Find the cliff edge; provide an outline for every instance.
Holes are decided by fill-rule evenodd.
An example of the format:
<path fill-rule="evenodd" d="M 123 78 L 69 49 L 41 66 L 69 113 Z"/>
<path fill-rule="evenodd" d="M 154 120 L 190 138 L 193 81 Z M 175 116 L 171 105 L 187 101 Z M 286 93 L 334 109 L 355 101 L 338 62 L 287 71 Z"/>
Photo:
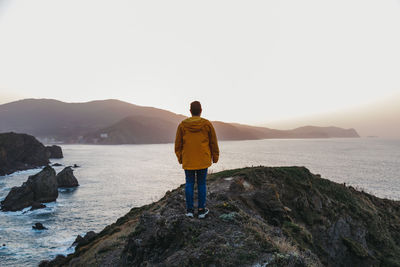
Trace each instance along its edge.
<path fill-rule="evenodd" d="M 225 171 L 209 175 L 207 205 L 210 209 L 210 215 L 205 219 L 189 218 L 185 217 L 184 185 L 168 192 L 161 200 L 148 205 L 135 208 L 99 233 L 90 235 L 84 242 L 79 242 L 74 253 L 65 257 L 60 255 L 51 261 L 43 261 L 39 266 L 400 266 L 400 202 L 379 198 L 353 188 L 324 179 L 303 167 L 252 167 Z"/>
<path fill-rule="evenodd" d="M 10 174 L 14 172 L 38 167 L 47 165 L 49 162 L 49 154 L 46 150 L 46 147 L 41 143 L 34 137 L 30 135 L 11 132 L 7 133 L 0 133 L 0 176 Z"/>

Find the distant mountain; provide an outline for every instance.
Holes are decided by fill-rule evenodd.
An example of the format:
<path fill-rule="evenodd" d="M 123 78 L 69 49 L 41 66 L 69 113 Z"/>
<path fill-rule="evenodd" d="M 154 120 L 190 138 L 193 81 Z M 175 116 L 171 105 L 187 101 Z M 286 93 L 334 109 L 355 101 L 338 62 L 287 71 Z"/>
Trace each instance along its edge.
<path fill-rule="evenodd" d="M 292 130 L 287 130 L 286 133 L 288 134 L 287 138 L 307 138 L 310 136 L 312 136 L 316 138 L 345 137 L 359 137 L 358 133 L 353 129 L 346 129 L 330 126 L 332 127 L 321 127 L 309 126 L 306 126 L 302 127 L 296 128 Z"/>
<path fill-rule="evenodd" d="M 173 141 L 175 137 L 176 129 L 178 122 L 174 122 L 156 117 L 142 116 L 138 116 L 133 116 L 127 117 L 110 126 L 88 134 L 84 136 L 83 142 L 87 143 L 110 144 L 135 144 L 158 143 L 168 143 Z"/>
<path fill-rule="evenodd" d="M 186 117 L 168 111 L 150 107 L 144 107 L 117 100 L 102 100 L 83 103 L 67 103 L 50 99 L 26 99 L 6 104 L 0 105 L 0 132 L 6 132 L 11 131 L 31 134 L 41 139 L 48 138 L 70 143 L 78 142 L 81 136 L 86 134 L 108 126 L 130 115 L 156 117 L 176 124 Z"/>
<path fill-rule="evenodd" d="M 281 129 L 292 129 L 292 128 L 304 125 L 313 125 L 320 126 L 329 124 L 330 125 L 338 125 L 342 127 L 354 127 L 361 136 L 376 136 L 390 138 L 400 138 L 400 94 L 367 105 L 356 107 L 347 110 L 343 110 L 331 113 L 321 114 L 313 116 L 301 117 L 287 120 L 272 122 L 264 124 L 269 127 L 273 127 Z"/>
<path fill-rule="evenodd" d="M 177 124 L 154 117 L 138 116 L 130 116 L 110 126 L 86 135 L 83 140 L 84 143 L 111 144 L 133 144 L 156 143 L 169 143 L 174 142 L 176 132 Z M 359 137 L 357 133 L 354 129 L 343 129 L 335 127 L 315 127 L 311 126 L 301 127 L 296 129 L 283 131 L 260 127 L 255 127 L 246 125 L 225 123 L 217 121 L 212 121 L 219 140 L 249 140 L 273 138 L 328 138 Z"/>
<path fill-rule="evenodd" d="M 83 103 L 67 103 L 50 99 L 27 99 L 0 105 L 0 132 L 6 132 L 11 131 L 31 134 L 43 140 L 70 143 L 126 144 L 165 143 L 173 142 L 178 124 L 187 117 L 157 108 L 140 106 L 117 100 L 102 100 Z M 316 127 L 310 126 L 289 130 L 278 130 L 262 127 L 258 127 L 234 123 L 226 123 L 214 120 L 213 124 L 216 130 L 219 140 L 246 140 L 272 138 L 319 138 L 342 137 L 359 137 L 354 129 L 344 129 L 333 127 Z"/>

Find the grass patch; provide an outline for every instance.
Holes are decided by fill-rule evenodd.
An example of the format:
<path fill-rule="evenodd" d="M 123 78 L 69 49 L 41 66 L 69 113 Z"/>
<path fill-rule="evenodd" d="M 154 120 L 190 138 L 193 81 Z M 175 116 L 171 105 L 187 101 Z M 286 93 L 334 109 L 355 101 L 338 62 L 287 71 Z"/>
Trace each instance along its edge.
<path fill-rule="evenodd" d="M 361 258 L 365 258 L 369 256 L 368 252 L 366 250 L 362 245 L 355 241 L 351 239 L 342 237 L 342 239 L 344 243 L 349 249 L 353 254 Z"/>
<path fill-rule="evenodd" d="M 312 235 L 303 227 L 295 223 L 287 221 L 286 220 L 283 224 L 282 228 L 285 234 L 295 240 L 301 248 L 307 248 L 313 245 Z"/>

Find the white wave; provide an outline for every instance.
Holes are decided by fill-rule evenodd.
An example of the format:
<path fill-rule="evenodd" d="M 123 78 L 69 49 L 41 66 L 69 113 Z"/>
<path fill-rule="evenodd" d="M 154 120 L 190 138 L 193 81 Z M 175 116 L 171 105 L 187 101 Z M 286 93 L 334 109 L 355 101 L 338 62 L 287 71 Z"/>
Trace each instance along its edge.
<path fill-rule="evenodd" d="M 7 175 L 1 176 L 0 177 L 1 178 L 7 178 L 15 176 L 31 174 L 35 174 L 39 169 L 39 171 L 43 169 L 46 166 L 40 166 L 38 167 L 26 170 L 18 171 L 12 173 Z"/>
<path fill-rule="evenodd" d="M 75 239 L 66 239 L 62 241 L 62 244 L 60 241 L 60 246 L 59 244 L 55 250 L 50 254 L 53 256 L 55 256 L 60 254 L 66 256 L 69 254 L 74 253 L 75 251 L 75 246 L 70 245 L 73 243 Z"/>
<path fill-rule="evenodd" d="M 10 216 L 27 216 L 32 215 L 45 214 L 52 213 L 56 210 L 59 205 L 58 205 L 57 201 L 53 201 L 55 202 L 43 203 L 47 207 L 40 209 L 38 209 L 31 211 L 31 206 L 23 209 L 19 211 L 9 211 L 1 212 L 5 215 Z"/>
<path fill-rule="evenodd" d="M 5 211 L 1 213 L 8 216 L 19 216 L 23 215 L 27 212 L 29 211 L 30 207 L 26 207 L 28 208 L 25 208 L 19 211 Z"/>
<path fill-rule="evenodd" d="M 69 247 L 66 251 L 66 253 L 67 255 L 75 252 L 75 246 L 71 247 L 73 246 Z"/>
<path fill-rule="evenodd" d="M 46 205 L 46 207 L 41 209 L 37 209 L 32 211 L 29 210 L 24 213 L 24 215 L 34 215 L 43 214 L 47 214 L 55 212 L 58 206 L 57 202 L 55 200 L 54 202 L 44 203 L 42 204 Z"/>
<path fill-rule="evenodd" d="M 75 247 L 77 246 L 71 246 L 69 244 L 67 248 L 62 250 L 60 248 L 59 254 L 62 254 L 66 256 L 67 255 L 75 252 Z M 73 242 L 72 240 L 71 244 Z"/>
<path fill-rule="evenodd" d="M 76 187 L 72 187 L 74 188 L 58 188 L 58 191 L 61 193 L 66 193 L 74 191 L 78 188 Z"/>
<path fill-rule="evenodd" d="M 43 227 L 46 227 L 46 229 L 42 229 L 42 230 L 32 228 L 30 231 L 32 231 L 38 234 L 43 233 L 43 232 L 48 230 L 47 227 L 45 226 Z"/>

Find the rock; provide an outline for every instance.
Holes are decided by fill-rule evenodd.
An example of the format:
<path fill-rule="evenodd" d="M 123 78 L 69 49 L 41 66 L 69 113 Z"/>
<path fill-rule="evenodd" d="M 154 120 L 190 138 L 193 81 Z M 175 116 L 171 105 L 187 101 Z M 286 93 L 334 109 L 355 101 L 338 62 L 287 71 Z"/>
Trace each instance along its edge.
<path fill-rule="evenodd" d="M 44 203 L 51 202 L 56 200 L 58 196 L 57 184 L 57 180 L 55 176 L 55 170 L 49 166 L 47 166 L 39 173 L 35 175 L 28 178 L 28 183 L 31 183 L 34 194 L 34 201 Z"/>
<path fill-rule="evenodd" d="M 34 201 L 34 193 L 32 189 L 31 185 L 29 185 L 25 182 L 22 186 L 18 187 L 13 187 L 10 191 L 6 197 L 1 203 L 1 210 L 4 211 L 16 211 L 21 210 L 32 205 Z"/>
<path fill-rule="evenodd" d="M 39 267 L 48 267 L 59 266 L 59 264 L 63 262 L 66 258 L 64 255 L 59 254 L 51 261 L 46 260 L 42 261 L 39 263 Z"/>
<path fill-rule="evenodd" d="M 29 176 L 28 180 L 19 187 L 13 187 L 6 197 L 1 203 L 1 211 L 16 211 L 31 206 L 36 202 L 43 203 L 51 202 L 56 200 L 58 196 L 58 185 L 55 170 L 49 166 L 46 166 L 43 170 L 33 176 Z"/>
<path fill-rule="evenodd" d="M 76 164 L 75 165 L 74 163 L 73 168 L 79 168 L 80 166 Z"/>
<path fill-rule="evenodd" d="M 43 223 L 35 223 L 35 225 L 31 227 L 33 228 L 31 229 L 38 230 L 46 230 L 48 229 L 41 224 Z"/>
<path fill-rule="evenodd" d="M 229 213 L 220 215 L 219 218 L 226 221 L 233 221 L 231 222 L 235 221 L 235 217 L 239 216 L 238 215 L 238 213 L 236 212 L 231 212 Z"/>
<path fill-rule="evenodd" d="M 78 180 L 76 178 L 73 173 L 73 171 L 71 167 L 67 167 L 57 174 L 57 179 L 58 187 L 66 188 L 79 186 Z"/>
<path fill-rule="evenodd" d="M 58 159 L 63 158 L 63 155 L 61 147 L 56 145 L 51 145 L 53 146 L 46 146 L 46 150 L 49 158 L 53 158 Z"/>
<path fill-rule="evenodd" d="M 75 252 L 57 262 L 51 261 L 48 266 L 227 266 L 329 266 L 400 266 L 400 202 L 378 198 L 313 175 L 304 167 L 251 167 L 210 174 L 207 178 L 209 193 L 207 197 L 207 207 L 212 211 L 206 220 L 190 219 L 185 216 L 185 194 L 183 185 L 169 192 L 157 202 L 134 208 L 114 223 L 106 227 L 89 242 L 84 241 L 86 237 L 78 237 Z"/>
<path fill-rule="evenodd" d="M 16 171 L 24 170 L 46 165 L 49 163 L 49 158 L 45 146 L 41 143 L 34 137 L 30 135 L 24 134 L 19 134 L 11 132 L 9 133 L 0 133 L 0 176 L 5 175 L 12 173 Z"/>
<path fill-rule="evenodd" d="M 88 244 L 98 235 L 93 231 L 89 231 L 83 237 L 80 235 L 77 236 L 72 246 L 75 246 L 80 247 Z"/>
<path fill-rule="evenodd" d="M 39 209 L 46 208 L 46 206 L 44 204 L 36 202 L 35 201 L 32 205 L 31 209 L 29 210 L 31 211 Z"/>
<path fill-rule="evenodd" d="M 51 165 L 54 167 L 56 167 L 63 166 L 63 165 L 59 163 L 55 163 Z"/>

